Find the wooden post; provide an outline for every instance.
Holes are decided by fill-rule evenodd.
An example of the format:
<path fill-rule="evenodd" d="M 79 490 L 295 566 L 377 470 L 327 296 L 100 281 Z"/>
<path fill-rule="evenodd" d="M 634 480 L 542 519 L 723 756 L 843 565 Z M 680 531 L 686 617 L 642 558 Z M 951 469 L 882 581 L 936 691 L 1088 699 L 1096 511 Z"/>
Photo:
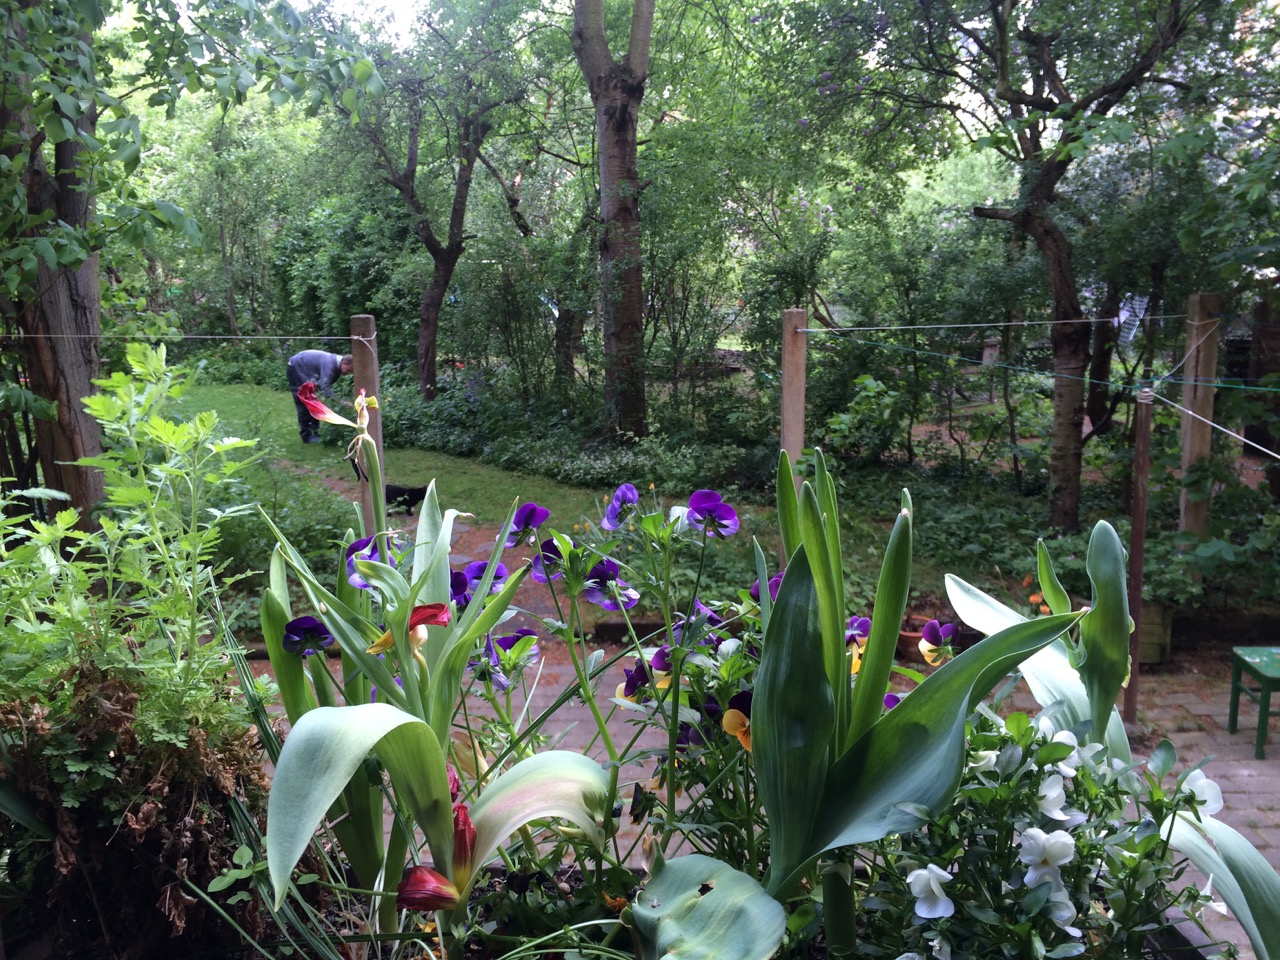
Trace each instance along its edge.
<path fill-rule="evenodd" d="M 1197 293 L 1189 298 L 1187 310 L 1187 357 L 1182 369 L 1184 381 L 1182 407 L 1209 421 L 1213 419 L 1215 389 L 1212 384 L 1216 378 L 1220 334 L 1218 317 L 1221 309 L 1221 299 L 1217 294 Z M 1209 455 L 1213 428 L 1207 423 L 1183 413 L 1181 425 L 1182 472 L 1184 479 L 1189 469 Z M 1180 531 L 1188 531 L 1202 537 L 1207 532 L 1209 500 L 1191 501 L 1185 488 L 1180 497 Z"/>
<path fill-rule="evenodd" d="M 781 349 L 781 414 L 780 447 L 795 464 L 802 455 L 804 447 L 807 335 L 802 330 L 807 324 L 807 312 L 803 309 L 785 309 L 783 313 Z"/>
<path fill-rule="evenodd" d="M 1125 723 L 1135 723 L 1137 710 L 1142 622 L 1142 598 L 1145 556 L 1145 534 L 1150 466 L 1150 444 L 1152 421 L 1153 392 L 1148 381 L 1144 382 L 1136 396 L 1132 505 L 1132 527 L 1129 556 L 1128 597 L 1130 615 L 1134 623 L 1134 628 L 1130 636 L 1130 679 L 1124 693 L 1122 715 Z"/>
<path fill-rule="evenodd" d="M 363 388 L 366 397 L 377 397 L 379 392 L 379 371 L 376 338 L 376 325 L 374 315 L 361 314 L 350 316 L 351 346 L 354 386 L 357 395 Z M 380 409 L 369 409 L 369 432 L 375 443 L 378 457 L 385 471 L 381 428 Z M 379 531 L 372 530 L 373 514 L 372 496 L 367 481 L 361 480 L 361 506 L 367 536 Z"/>

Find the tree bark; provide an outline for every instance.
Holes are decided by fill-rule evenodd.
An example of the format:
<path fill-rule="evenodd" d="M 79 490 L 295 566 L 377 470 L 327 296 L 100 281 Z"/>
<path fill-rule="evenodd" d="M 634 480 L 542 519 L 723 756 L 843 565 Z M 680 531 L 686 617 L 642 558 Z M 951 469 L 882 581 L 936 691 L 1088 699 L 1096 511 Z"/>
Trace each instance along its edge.
<path fill-rule="evenodd" d="M 32 393 L 57 404 L 56 420 L 35 420 L 36 445 L 43 485 L 68 493 L 73 507 L 80 511 L 82 529 L 96 526 L 89 513 L 104 496 L 103 478 L 97 469 L 75 466 L 74 461 L 102 453 L 100 425 L 83 410 L 82 399 L 94 391 L 92 380 L 98 375 L 101 302 L 98 256 L 95 252 L 76 267 L 50 267 L 41 257 L 29 294 L 20 302 L 5 302 L 3 308 L 12 315 L 23 335 L 24 361 Z M 30 146 L 25 181 L 28 218 L 37 219 L 47 214 L 79 231 L 87 226 L 92 210 L 91 190 L 81 175 L 80 156 L 85 147 L 70 138 L 54 145 L 52 172 L 41 149 L 43 138 L 26 112 L 26 98 L 21 98 L 24 105 L 13 111 L 0 106 L 0 129 L 23 132 L 19 141 Z M 77 129 L 92 135 L 97 122 L 92 110 L 74 122 Z"/>
<path fill-rule="evenodd" d="M 630 39 L 627 54 L 618 62 L 610 53 L 605 32 L 602 0 L 575 0 L 573 46 L 583 75 L 587 82 L 595 111 L 600 184 L 600 277 L 602 290 L 606 427 L 617 435 L 643 437 L 648 433 L 644 365 L 644 317 L 643 272 L 639 212 L 640 184 L 637 163 L 637 114 L 645 92 L 654 0 L 633 0 Z"/>

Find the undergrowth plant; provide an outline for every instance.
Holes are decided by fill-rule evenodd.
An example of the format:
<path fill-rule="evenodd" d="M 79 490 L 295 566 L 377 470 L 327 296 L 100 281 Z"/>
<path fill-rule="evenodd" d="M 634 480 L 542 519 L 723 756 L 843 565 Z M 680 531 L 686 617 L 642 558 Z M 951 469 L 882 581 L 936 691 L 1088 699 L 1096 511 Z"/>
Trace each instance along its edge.
<path fill-rule="evenodd" d="M 106 497 L 94 529 L 73 510 L 58 511 L 48 523 L 15 514 L 9 501 L 1 504 L 0 619 L 6 633 L 0 660 L 0 742 L 4 775 L 0 783 L 0 834 L 9 879 L 0 895 L 6 905 L 6 934 L 50 931 L 57 951 L 76 952 L 96 944 L 145 954 L 179 933 L 198 943 L 234 943 L 234 933 L 193 895 L 231 862 L 233 807 L 252 816 L 266 800 L 258 745 L 243 695 L 231 674 L 214 552 L 225 520 L 247 508 L 212 509 L 221 486 L 234 483 L 252 441 L 222 436 L 213 413 L 177 420 L 172 405 L 185 389 L 186 377 L 165 367 L 164 351 L 133 344 L 128 350 L 129 373 L 114 373 L 85 404 L 104 428 L 105 452 L 80 464 L 104 473 Z M 260 928 L 260 914 L 252 908 L 240 913 L 244 927 Z"/>

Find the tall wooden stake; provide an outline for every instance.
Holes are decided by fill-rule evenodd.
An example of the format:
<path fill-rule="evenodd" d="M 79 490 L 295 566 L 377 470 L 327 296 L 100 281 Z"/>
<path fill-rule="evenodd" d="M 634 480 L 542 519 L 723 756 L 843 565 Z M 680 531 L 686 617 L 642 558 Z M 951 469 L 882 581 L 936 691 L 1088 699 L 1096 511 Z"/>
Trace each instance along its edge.
<path fill-rule="evenodd" d="M 353 379 L 356 393 L 363 389 L 367 397 L 377 397 L 379 392 L 379 370 L 376 337 L 376 325 L 374 316 L 363 314 L 350 316 L 351 350 L 353 361 Z M 372 495 L 367 481 L 362 478 L 360 486 L 361 492 L 361 507 L 367 536 L 377 532 L 371 528 L 373 513 Z M 380 409 L 370 409 L 368 430 L 375 443 L 378 457 L 384 467 Z"/>
<path fill-rule="evenodd" d="M 786 453 L 793 463 L 798 461 L 804 451 L 807 335 L 803 330 L 807 324 L 807 312 L 803 309 L 787 309 L 783 311 L 781 345 L 781 383 L 782 387 L 781 408 L 780 449 Z"/>
<path fill-rule="evenodd" d="M 1122 715 L 1126 724 L 1135 722 L 1137 712 L 1142 622 L 1142 598 L 1145 552 L 1145 536 L 1150 468 L 1150 444 L 1152 424 L 1153 393 L 1148 382 L 1144 381 L 1136 397 L 1133 477 L 1132 482 L 1132 528 L 1129 557 L 1128 588 L 1129 613 L 1135 623 L 1130 638 L 1130 678 L 1124 693 Z"/>
<path fill-rule="evenodd" d="M 1212 422 L 1220 335 L 1218 316 L 1221 308 L 1221 299 L 1217 294 L 1197 293 L 1189 297 L 1187 311 L 1187 358 L 1182 369 L 1184 381 L 1182 407 Z M 1190 468 L 1209 455 L 1212 438 L 1212 426 L 1183 413 L 1181 426 L 1182 470 L 1184 479 Z M 1202 536 L 1208 531 L 1209 499 L 1192 501 L 1184 488 L 1180 498 L 1180 529 Z"/>

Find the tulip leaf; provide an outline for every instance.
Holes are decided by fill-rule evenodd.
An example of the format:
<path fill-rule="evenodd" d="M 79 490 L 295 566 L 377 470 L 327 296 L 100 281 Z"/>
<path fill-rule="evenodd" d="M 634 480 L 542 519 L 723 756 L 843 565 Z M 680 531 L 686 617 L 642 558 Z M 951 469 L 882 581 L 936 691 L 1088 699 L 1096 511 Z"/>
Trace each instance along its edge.
<path fill-rule="evenodd" d="M 437 496 L 435 480 L 431 479 L 419 513 L 419 519 L 414 546 L 411 579 L 414 586 L 414 596 L 428 596 L 429 602 L 449 599 L 449 583 L 450 573 L 448 562 L 452 531 L 452 522 L 455 512 L 450 510 L 447 515 L 442 515 Z"/>
<path fill-rule="evenodd" d="M 1068 593 L 1062 586 L 1053 567 L 1051 559 L 1044 542 L 1041 538 L 1037 543 L 1038 582 L 1045 602 L 1053 614 L 1063 614 L 1071 612 L 1071 602 Z"/>
<path fill-rule="evenodd" d="M 787 925 L 784 909 L 752 878 L 722 862 L 697 853 L 658 864 L 631 908 L 639 960 L 721 960 L 768 960 L 779 947 Z"/>
<path fill-rule="evenodd" d="M 776 894 L 796 884 L 807 861 L 837 847 L 869 842 L 919 826 L 920 821 L 910 804 L 938 813 L 953 797 L 963 771 L 966 718 L 975 706 L 1010 669 L 1078 622 L 1079 614 L 1046 617 L 1014 625 L 984 640 L 938 669 L 876 722 L 831 768 L 813 826 L 813 835 L 804 858 L 788 876 L 770 877 L 769 890 Z"/>
<path fill-rule="evenodd" d="M 1280 915 L 1280 876 L 1255 847 L 1234 829 L 1208 816 L 1197 822 L 1180 813 L 1171 825 L 1170 844 L 1194 863 L 1201 873 L 1212 877 L 1213 889 L 1221 896 L 1249 937 L 1258 960 L 1280 960 L 1280 925 L 1275 922 Z"/>
<path fill-rule="evenodd" d="M 283 640 L 285 627 L 292 618 L 283 555 L 277 545 L 269 562 L 268 588 L 261 597 L 260 619 L 264 643 L 289 721 L 293 724 L 303 714 L 317 705 L 314 692 L 307 682 L 302 656 L 284 651 Z"/>
<path fill-rule="evenodd" d="M 951 574 L 946 574 L 945 582 L 948 599 L 961 621 L 988 637 L 1009 627 L 1026 621 L 1026 618 L 978 588 Z"/>
<path fill-rule="evenodd" d="M 814 586 L 817 611 L 820 623 L 822 661 L 828 684 L 834 698 L 835 718 L 847 721 L 849 706 L 849 690 L 848 669 L 844 643 L 843 584 L 837 577 L 837 569 L 832 565 L 826 529 L 832 524 L 838 524 L 838 516 L 824 516 L 817 492 L 807 481 L 800 490 L 800 524 L 803 546 Z"/>
<path fill-rule="evenodd" d="M 769 817 L 772 871 L 786 876 L 808 858 L 809 839 L 831 756 L 830 747 L 835 725 L 835 702 L 824 671 L 822 630 L 819 620 L 817 593 L 805 546 L 801 546 L 791 557 L 774 604 L 756 676 L 751 715 L 753 759 L 759 793 Z"/>
<path fill-rule="evenodd" d="M 267 860 L 277 908 L 284 900 L 291 873 L 327 811 L 365 761 L 370 751 L 376 749 L 387 766 L 398 794 L 408 804 L 437 858 L 448 864 L 452 845 L 452 810 L 444 758 L 434 735 L 423 721 L 387 703 L 372 703 L 341 707 L 321 707 L 305 713 L 289 733 L 277 765 L 268 802 Z"/>
<path fill-rule="evenodd" d="M 1022 662 L 1020 669 L 1033 696 L 1042 707 L 1054 709 L 1054 720 L 1058 729 L 1073 729 L 1091 717 L 1089 697 L 1077 670 L 1072 664 L 1066 641 L 1060 638 Z M 961 620 L 986 635 L 990 635 L 1027 619 L 977 588 L 954 576 L 947 574 L 946 583 L 948 598 Z M 1119 711 L 1113 708 L 1106 731 L 1104 741 L 1111 756 L 1128 763 L 1131 759 L 1129 743 Z"/>
<path fill-rule="evenodd" d="M 1110 523 L 1099 521 L 1091 534 L 1086 560 L 1086 569 L 1093 587 L 1091 608 L 1081 622 L 1080 633 L 1084 656 L 1078 669 L 1090 701 L 1092 725 L 1089 735 L 1092 741 L 1102 742 L 1120 690 L 1127 678 L 1129 667 L 1129 641 L 1132 625 L 1129 615 L 1126 585 L 1125 554 L 1118 535 Z"/>
<path fill-rule="evenodd" d="M 491 858 L 501 843 L 518 828 L 534 820 L 556 817 L 568 820 L 583 831 L 595 846 L 600 847 L 604 841 L 603 824 L 613 811 L 609 810 L 609 782 L 606 773 L 598 763 L 579 753 L 553 749 L 528 757 L 502 773 L 486 787 L 470 809 L 470 816 L 476 831 L 476 842 L 471 865 L 473 878 L 477 869 Z"/>
<path fill-rule="evenodd" d="M 912 558 L 912 505 L 906 490 L 902 494 L 902 505 L 890 534 L 877 586 L 874 612 L 870 633 L 862 652 L 862 660 L 852 697 L 852 715 L 846 743 L 853 743 L 869 729 L 883 711 L 883 697 L 888 684 L 900 630 L 909 595 Z"/>
<path fill-rule="evenodd" d="M 19 790 L 8 780 L 0 780 L 0 815 L 7 817 L 42 839 L 51 839 L 56 835 L 48 823 L 40 819 L 35 805 L 30 798 Z"/>
<path fill-rule="evenodd" d="M 792 463 L 786 451 L 781 451 L 779 458 L 777 477 L 777 517 L 783 544 L 783 556 L 790 557 L 801 543 L 796 477 Z"/>

